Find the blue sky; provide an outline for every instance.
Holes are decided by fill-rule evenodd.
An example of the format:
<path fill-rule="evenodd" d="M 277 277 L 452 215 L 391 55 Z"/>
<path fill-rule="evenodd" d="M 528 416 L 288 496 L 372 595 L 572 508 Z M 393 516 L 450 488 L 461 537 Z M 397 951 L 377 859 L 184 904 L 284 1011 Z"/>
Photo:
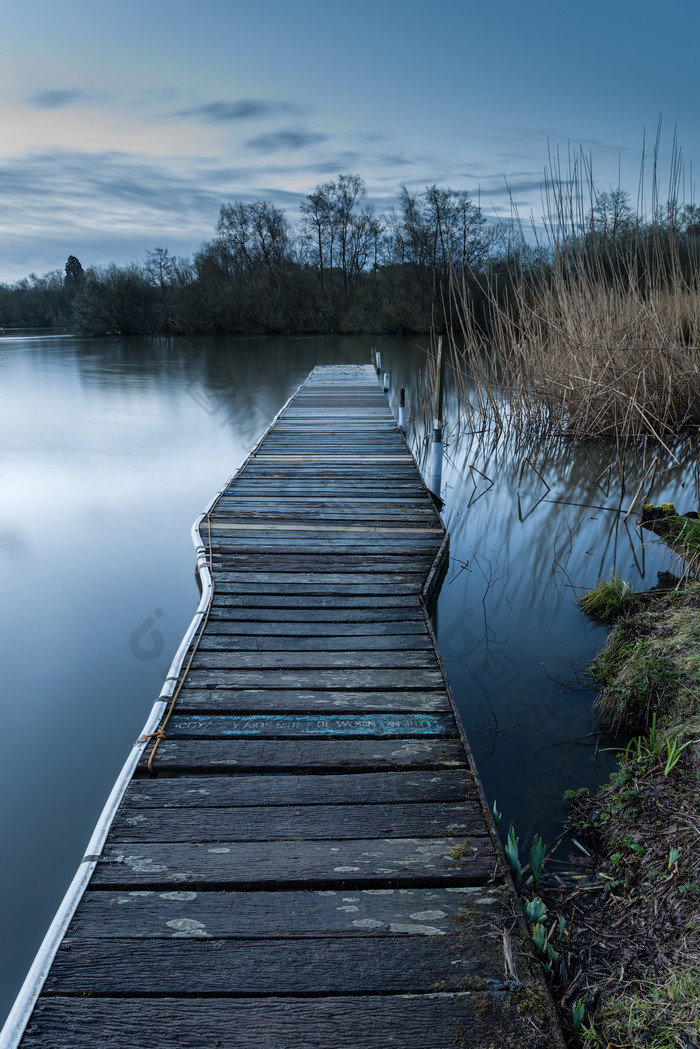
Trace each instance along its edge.
<path fill-rule="evenodd" d="M 640 0 L 591 0 L 584 5 L 503 0 L 489 9 L 470 0 L 433 7 L 410 0 L 359 0 L 351 6 L 314 1 L 249 3 L 214 0 L 127 0 L 108 6 L 82 0 L 37 0 L 2 13 L 3 56 L 0 71 L 0 281 L 63 266 L 68 254 L 77 254 L 85 266 L 138 259 L 156 245 L 186 256 L 213 233 L 220 205 L 231 200 L 272 199 L 296 218 L 299 200 L 319 182 L 348 170 L 364 176 L 371 199 L 381 208 L 393 201 L 402 182 L 417 190 L 433 182 L 478 194 L 486 214 L 509 212 L 507 181 L 522 217 L 541 211 L 540 186 L 549 150 L 583 149 L 592 154 L 594 173 L 602 190 L 621 181 L 636 196 L 643 137 L 654 139 L 659 113 L 663 116 L 662 156 L 668 158 L 675 125 L 683 152 L 686 199 L 699 199 L 693 189 L 695 162 L 700 170 L 699 73 L 694 53 L 700 27 L 700 3 L 671 0 L 663 7 Z"/>

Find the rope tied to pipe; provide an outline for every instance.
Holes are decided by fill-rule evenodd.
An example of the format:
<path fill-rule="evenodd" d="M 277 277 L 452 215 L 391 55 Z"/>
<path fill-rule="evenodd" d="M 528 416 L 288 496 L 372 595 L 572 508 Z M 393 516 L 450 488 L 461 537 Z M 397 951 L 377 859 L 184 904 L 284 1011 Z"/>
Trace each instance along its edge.
<path fill-rule="evenodd" d="M 160 728 L 156 731 L 151 733 L 142 733 L 138 739 L 146 741 L 153 739 L 161 740 L 166 738 L 166 734 L 162 728 Z"/>

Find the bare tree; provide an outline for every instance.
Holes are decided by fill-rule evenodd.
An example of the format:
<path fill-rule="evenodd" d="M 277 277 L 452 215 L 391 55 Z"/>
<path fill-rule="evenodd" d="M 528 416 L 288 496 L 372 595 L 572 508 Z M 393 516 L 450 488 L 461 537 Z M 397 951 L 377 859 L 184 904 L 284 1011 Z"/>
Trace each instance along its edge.
<path fill-rule="evenodd" d="M 300 230 L 307 257 L 316 268 L 321 286 L 332 300 L 335 275 L 338 270 L 344 293 L 348 294 L 373 255 L 377 261 L 381 223 L 375 216 L 371 205 L 366 204 L 366 186 L 361 176 L 354 174 L 340 174 L 337 179 L 319 185 L 300 205 L 301 217 Z"/>

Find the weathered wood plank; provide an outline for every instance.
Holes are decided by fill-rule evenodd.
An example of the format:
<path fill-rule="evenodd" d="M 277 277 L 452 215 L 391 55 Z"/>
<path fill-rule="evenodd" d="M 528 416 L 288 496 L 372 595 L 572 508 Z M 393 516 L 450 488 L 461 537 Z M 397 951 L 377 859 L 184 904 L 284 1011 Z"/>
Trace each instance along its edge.
<path fill-rule="evenodd" d="M 283 415 L 274 426 L 274 434 L 292 435 L 296 433 L 311 435 L 318 433 L 342 441 L 356 435 L 365 436 L 368 431 L 367 421 L 371 420 L 371 433 L 392 434 L 394 441 L 403 439 L 396 420 L 385 412 L 375 412 L 368 415 L 353 412 L 347 414 L 341 421 L 323 415 L 318 418 L 307 419 L 305 410 L 298 407 L 294 410 Z"/>
<path fill-rule="evenodd" d="M 244 712 L 329 713 L 347 712 L 370 713 L 374 712 L 451 713 L 451 708 L 444 690 L 408 692 L 351 692 L 298 690 L 244 689 L 227 688 L 223 685 L 205 689 L 189 688 L 188 678 L 177 700 L 177 710 L 180 714 L 193 713 L 240 713 Z"/>
<path fill-rule="evenodd" d="M 80 901 L 70 932 L 71 937 L 102 939 L 122 938 L 167 940 L 216 938 L 251 938 L 284 937 L 290 939 L 325 936 L 349 938 L 368 935 L 407 937 L 467 935 L 482 922 L 512 924 L 512 910 L 504 887 L 492 886 L 354 890 L 350 892 L 342 890 L 195 891 L 184 888 L 167 891 L 139 891 L 89 890 Z"/>
<path fill-rule="evenodd" d="M 245 638 L 249 638 L 253 645 L 263 647 L 279 643 L 281 648 L 300 643 L 311 645 L 314 641 L 324 646 L 336 644 L 343 648 L 353 645 L 361 644 L 363 648 L 400 646 L 405 641 L 410 641 L 419 648 L 432 643 L 423 621 L 417 619 L 389 622 L 372 623 L 363 621 L 348 623 L 310 621 L 284 622 L 269 622 L 254 620 L 232 621 L 217 619 L 211 622 L 203 640 L 210 648 L 209 641 L 230 635 L 233 639 L 232 646 L 241 647 Z"/>
<path fill-rule="evenodd" d="M 217 589 L 225 584 L 232 586 L 246 585 L 267 586 L 271 584 L 278 586 L 311 584 L 315 586 L 326 586 L 333 590 L 336 586 L 371 587 L 399 587 L 404 586 L 420 590 L 424 577 L 423 572 L 408 572 L 404 569 L 402 573 L 364 573 L 356 571 L 348 578 L 349 573 L 329 572 L 318 568 L 314 571 L 303 572 L 289 572 L 278 570 L 273 572 L 259 570 L 243 572 L 227 571 L 218 571 L 216 577 Z"/>
<path fill-rule="evenodd" d="M 234 527 L 238 530 L 253 527 L 260 530 L 267 526 L 277 528 L 283 525 L 289 529 L 300 526 L 308 529 L 316 523 L 327 528 L 330 521 L 338 528 L 362 528 L 423 529 L 433 527 L 437 519 L 435 512 L 428 507 L 416 508 L 415 503 L 398 503 L 382 509 L 360 502 L 345 504 L 334 501 L 327 505 L 322 505 L 318 502 L 309 502 L 303 505 L 293 505 L 270 492 L 250 500 L 249 506 L 242 503 L 230 508 L 225 517 L 219 514 L 212 528 L 213 533 L 220 530 L 231 531 Z"/>
<path fill-rule="evenodd" d="M 415 668 L 437 668 L 438 664 L 434 649 L 422 651 L 358 651 L 313 651 L 309 650 L 287 651 L 207 651 L 199 648 L 192 664 L 192 669 L 207 668 L 256 669 L 327 669 L 346 668 L 352 671 L 368 668 L 396 668 L 405 671 Z"/>
<path fill-rule="evenodd" d="M 418 510 L 429 512 L 437 519 L 439 514 L 430 499 L 413 484 L 409 495 L 402 489 L 354 489 L 320 488 L 317 484 L 300 490 L 289 487 L 284 489 L 269 484 L 263 487 L 278 505 L 296 507 L 303 510 L 323 506 L 328 510 L 344 507 L 348 509 L 372 509 L 379 512 L 386 511 Z M 226 495 L 220 497 L 212 514 L 212 519 L 238 513 L 241 508 L 262 509 L 259 486 L 255 492 L 235 484 Z"/>
<path fill-rule="evenodd" d="M 407 463 L 406 454 L 397 451 L 395 443 L 389 437 L 375 442 L 358 442 L 357 447 L 346 446 L 334 448 L 332 443 L 318 444 L 312 439 L 294 438 L 271 441 L 256 454 L 256 462 L 273 463 L 282 467 L 288 463 L 295 467 L 300 463 L 316 463 L 321 468 L 330 464 L 335 465 L 339 463 L 356 465 L 373 468 L 376 475 L 384 465 L 390 467 Z"/>
<path fill-rule="evenodd" d="M 413 582 L 377 583 L 370 584 L 357 582 L 348 578 L 343 582 L 338 582 L 333 585 L 325 583 L 315 583 L 311 580 L 304 582 L 277 582 L 261 583 L 240 581 L 232 582 L 216 579 L 216 591 L 218 595 L 230 594 L 258 597 L 262 595 L 285 596 L 317 596 L 339 598 L 347 595 L 355 598 L 388 595 L 399 597 L 409 597 L 420 591 L 423 580 Z"/>
<path fill-rule="evenodd" d="M 391 521 L 370 524 L 363 520 L 357 523 L 348 520 L 344 525 L 336 524 L 333 531 L 321 520 L 300 526 L 300 521 L 240 520 L 211 529 L 211 545 L 224 547 L 254 541 L 263 549 L 264 544 L 284 540 L 291 550 L 304 544 L 323 553 L 361 553 L 370 550 L 373 554 L 414 552 L 419 555 L 441 544 L 442 536 L 433 529 L 431 525 L 414 523 L 398 524 Z M 207 541 L 209 546 L 209 532 L 206 528 Z M 361 544 L 365 544 L 353 549 L 353 544 Z M 343 545 L 351 548 L 344 552 Z"/>
<path fill-rule="evenodd" d="M 357 572 L 386 574 L 393 573 L 404 574 L 406 566 L 405 558 L 397 556 L 377 556 L 366 554 L 337 555 L 332 552 L 323 555 L 279 552 L 275 554 L 239 553 L 232 552 L 224 559 L 216 559 L 217 574 L 221 573 L 223 578 L 229 572 L 267 571 L 273 573 L 280 571 L 289 572 L 329 571 L 346 574 L 353 574 Z M 424 576 L 431 565 L 433 560 L 429 554 L 410 562 L 417 575 Z"/>
<path fill-rule="evenodd" d="M 487 991 L 439 993 L 418 995 L 334 996 L 305 999 L 293 998 L 209 998 L 169 999 L 50 997 L 39 1003 L 22 1045 L 23 1049 L 186 1049 L 234 1045 L 239 1049 L 303 1049 L 338 1046 L 341 1031 L 343 1043 L 356 1049 L 372 1049 L 397 1043 L 404 1049 L 454 1049 L 455 1045 L 483 1049 L 488 1045 L 507 1046 L 506 1037 L 520 1049 L 541 1049 L 549 1043 L 542 1034 L 543 1016 L 536 1025 L 530 1021 L 526 989 L 504 996 Z"/>
<path fill-rule="evenodd" d="M 317 456 L 312 454 L 304 456 L 265 455 L 258 453 L 247 469 L 252 471 L 253 463 L 256 477 L 265 479 L 283 477 L 288 479 L 304 475 L 313 476 L 316 481 L 323 480 L 328 482 L 337 479 L 352 482 L 354 477 L 369 484 L 397 479 L 416 484 L 420 484 L 420 476 L 412 460 L 405 455 L 368 456 L 338 455 Z"/>
<path fill-rule="evenodd" d="M 330 738 L 400 737 L 418 736 L 422 738 L 435 737 L 455 737 L 457 733 L 454 718 L 450 715 L 404 713 L 342 714 L 249 714 L 243 715 L 197 714 L 186 716 L 176 713 L 168 723 L 167 732 L 168 739 L 243 738 L 250 737 L 282 739 Z"/>
<path fill-rule="evenodd" d="M 393 613 L 395 618 L 404 618 L 405 613 L 411 610 L 422 611 L 417 594 L 414 598 L 409 594 L 367 595 L 359 597 L 349 596 L 296 595 L 218 594 L 215 589 L 213 607 L 218 608 L 224 607 L 229 608 L 243 607 L 252 609 L 269 608 L 310 609 L 314 610 L 327 609 L 338 609 L 346 612 L 355 609 L 388 609 L 401 610 Z"/>
<path fill-rule="evenodd" d="M 445 836 L 486 837 L 481 807 L 475 799 L 471 802 L 389 804 L 278 806 L 264 805 L 240 807 L 234 805 L 236 798 L 235 783 L 231 783 L 230 808 L 208 807 L 203 803 L 200 808 L 164 809 L 149 808 L 120 810 L 115 819 L 108 840 L 118 842 L 192 842 L 307 840 L 331 839 L 410 838 Z"/>
<path fill-rule="evenodd" d="M 374 552 L 396 557 L 400 556 L 414 558 L 430 552 L 434 558 L 440 548 L 440 543 L 429 540 L 406 541 L 397 539 L 388 539 L 380 532 L 364 531 L 364 537 L 350 534 L 343 539 L 328 539 L 311 536 L 304 538 L 285 538 L 281 529 L 276 537 L 264 537 L 252 535 L 229 538 L 213 538 L 208 547 L 216 556 L 225 557 L 230 553 L 265 554 L 291 553 L 308 554 L 355 554 L 368 548 Z"/>
<path fill-rule="evenodd" d="M 167 739 L 159 745 L 154 762 L 155 770 L 172 771 L 202 770 L 261 771 L 269 772 L 280 771 L 297 772 L 321 770 L 343 772 L 350 770 L 359 772 L 422 768 L 435 769 L 466 767 L 466 760 L 462 744 L 451 740 L 342 740 L 338 741 L 316 740 L 294 741 L 244 740 L 172 741 Z M 140 761 L 140 768 L 146 768 L 148 750 Z"/>
<path fill-rule="evenodd" d="M 338 691 L 346 689 L 353 691 L 365 689 L 370 691 L 391 689 L 404 691 L 434 689 L 444 686 L 442 675 L 438 670 L 422 669 L 352 669 L 339 666 L 335 669 L 238 669 L 222 667 L 216 668 L 196 665 L 190 671 L 186 679 L 191 686 L 200 687 L 223 684 L 230 688 L 315 689 Z"/>
<path fill-rule="evenodd" d="M 328 775 L 291 775 L 253 776 L 238 774 L 234 776 L 186 776 L 132 781 L 122 802 L 122 811 L 147 808 L 228 807 L 235 801 L 236 806 L 281 806 L 331 804 L 341 806 L 370 802 L 374 804 L 460 802 L 479 805 L 473 778 L 469 772 L 462 770 L 438 771 L 425 771 Z"/>
<path fill-rule="evenodd" d="M 262 636 L 240 635 L 232 631 L 217 633 L 206 631 L 199 645 L 199 651 L 236 651 L 259 652 L 267 651 L 328 652 L 354 651 L 361 643 L 363 652 L 380 651 L 434 652 L 432 640 L 426 631 L 404 635 L 365 633 L 358 642 L 358 635 L 350 636 L 317 636 L 307 626 L 307 635 L 283 636 L 267 633 Z"/>
<path fill-rule="evenodd" d="M 287 478 L 278 478 L 274 480 L 259 478 L 254 472 L 248 471 L 239 478 L 217 505 L 224 512 L 236 507 L 239 499 L 260 501 L 268 496 L 293 499 L 299 497 L 302 491 L 306 499 L 352 499 L 358 496 L 358 489 L 348 481 L 331 484 L 321 481 L 317 478 L 309 477 L 304 485 L 303 490 L 299 488 L 298 481 L 291 481 Z M 426 495 L 426 489 L 414 480 L 390 481 L 382 482 L 380 477 L 360 489 L 362 499 L 382 501 L 423 501 Z"/>
<path fill-rule="evenodd" d="M 444 530 L 432 524 L 423 525 L 379 523 L 368 529 L 364 525 L 340 524 L 333 522 L 312 522 L 308 524 L 280 522 L 279 526 L 264 520 L 258 525 L 247 522 L 240 524 L 234 521 L 219 519 L 211 522 L 211 533 L 213 537 L 219 536 L 224 539 L 280 537 L 291 540 L 296 539 L 326 540 L 330 542 L 338 542 L 350 537 L 362 539 L 383 537 L 392 541 L 440 543 L 444 534 Z M 206 530 L 209 534 L 209 521 Z"/>
<path fill-rule="evenodd" d="M 370 607 L 358 606 L 349 608 L 347 600 L 341 605 L 320 609 L 316 603 L 310 608 L 298 604 L 281 607 L 265 605 L 254 607 L 247 605 L 233 605 L 229 599 L 226 603 L 213 603 L 210 612 L 210 621 L 303 623 L 348 623 L 363 624 L 405 622 L 410 619 L 425 625 L 425 614 L 418 600 L 408 605 L 396 606 L 379 606 L 375 604 Z"/>
<path fill-rule="evenodd" d="M 485 885 L 492 875 L 496 859 L 490 840 L 482 836 L 459 839 L 460 855 L 455 859 L 455 840 L 448 838 L 411 838 L 243 842 L 222 840 L 218 843 L 114 843 L 106 845 L 94 871 L 92 883 L 95 888 L 114 886 L 132 887 L 197 886 L 255 888 L 288 886 L 307 889 L 360 886 L 371 887 L 394 887 L 442 884 Z"/>
<path fill-rule="evenodd" d="M 302 510 L 324 506 L 329 510 L 344 507 L 354 509 L 358 508 L 389 511 L 418 507 L 422 510 L 429 510 L 437 517 L 437 513 L 432 503 L 424 500 L 425 492 L 420 492 L 415 485 L 407 494 L 403 489 L 395 490 L 387 488 L 383 490 L 358 490 L 315 487 L 311 484 L 300 491 L 291 486 L 284 488 L 267 484 L 264 489 L 278 505 L 298 508 Z M 238 481 L 217 503 L 212 518 L 235 516 L 240 508 L 260 508 L 260 486 L 254 491 L 248 490 Z"/>
<path fill-rule="evenodd" d="M 234 940 L 183 939 L 169 942 L 166 951 L 161 941 L 145 940 L 76 940 L 67 942 L 58 952 L 47 994 L 104 996 L 119 995 L 163 996 L 222 995 L 239 998 L 248 995 L 308 995 L 312 987 L 318 995 L 350 994 L 427 993 L 439 983 L 441 990 L 504 990 L 504 960 L 491 928 L 482 925 L 470 930 L 468 947 L 453 937 L 375 937 L 302 939 Z"/>

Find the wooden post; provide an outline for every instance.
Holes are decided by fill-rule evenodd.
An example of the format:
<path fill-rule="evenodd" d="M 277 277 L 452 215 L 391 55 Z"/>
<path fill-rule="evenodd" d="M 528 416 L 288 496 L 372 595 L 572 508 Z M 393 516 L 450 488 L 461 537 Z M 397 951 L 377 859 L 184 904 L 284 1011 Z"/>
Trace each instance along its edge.
<path fill-rule="evenodd" d="M 380 351 L 376 350 L 375 353 L 375 367 L 378 374 L 381 372 L 381 355 Z"/>
<path fill-rule="evenodd" d="M 385 372 L 383 376 L 383 388 L 384 392 L 388 392 L 390 388 L 390 373 Z"/>

